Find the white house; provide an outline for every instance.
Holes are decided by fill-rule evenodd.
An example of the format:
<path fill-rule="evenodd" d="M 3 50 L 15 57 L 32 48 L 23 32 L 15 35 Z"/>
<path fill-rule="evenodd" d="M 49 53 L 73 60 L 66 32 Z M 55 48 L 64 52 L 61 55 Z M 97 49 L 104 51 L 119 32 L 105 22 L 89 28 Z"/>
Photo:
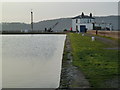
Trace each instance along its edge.
<path fill-rule="evenodd" d="M 87 30 L 93 30 L 93 29 L 94 24 L 93 26 L 94 21 L 94 17 L 93 19 L 92 14 L 91 12 L 89 16 L 85 15 L 84 15 L 83 11 L 82 14 L 73 18 L 72 19 L 72 30 L 78 32 L 85 32 Z"/>

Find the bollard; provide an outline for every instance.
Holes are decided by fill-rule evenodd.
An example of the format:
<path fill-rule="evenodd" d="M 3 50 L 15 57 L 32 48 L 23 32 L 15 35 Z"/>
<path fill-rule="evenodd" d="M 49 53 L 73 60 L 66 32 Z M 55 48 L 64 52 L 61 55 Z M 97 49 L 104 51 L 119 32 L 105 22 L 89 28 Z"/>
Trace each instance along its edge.
<path fill-rule="evenodd" d="M 84 34 L 81 35 L 84 36 Z"/>
<path fill-rule="evenodd" d="M 92 41 L 95 41 L 95 37 L 92 37 Z"/>

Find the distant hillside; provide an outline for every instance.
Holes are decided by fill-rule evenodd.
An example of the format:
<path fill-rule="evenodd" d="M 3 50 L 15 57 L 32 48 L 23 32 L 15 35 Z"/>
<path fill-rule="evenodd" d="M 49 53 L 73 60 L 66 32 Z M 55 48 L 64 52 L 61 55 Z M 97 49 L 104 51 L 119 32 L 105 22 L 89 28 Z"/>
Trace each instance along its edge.
<path fill-rule="evenodd" d="M 65 29 L 69 30 L 72 25 L 72 19 L 70 18 L 61 18 L 59 19 L 49 20 L 37 22 L 38 23 L 34 23 L 34 30 L 40 30 L 38 31 L 45 30 L 45 28 L 50 29 L 48 28 L 52 28 L 53 31 L 59 31 L 60 32 L 64 30 Z M 4 23 L 1 25 L 0 23 L 0 30 L 2 25 L 2 30 L 5 31 L 5 30 L 8 31 L 16 31 L 17 30 L 18 31 L 27 29 L 30 30 L 30 24 L 20 23 Z M 101 22 L 112 23 L 113 27 L 114 30 L 118 30 L 119 29 L 120 31 L 120 28 L 118 28 L 118 16 L 107 16 L 105 17 L 95 17 L 95 22 Z"/>
<path fill-rule="evenodd" d="M 34 23 L 34 30 L 41 30 L 39 31 L 44 30 L 46 29 L 44 28 L 50 29 L 48 28 L 52 28 L 53 31 L 60 31 L 60 32 L 64 30 L 65 29 L 70 29 L 72 22 L 71 18 L 63 18 L 59 19 L 49 20 L 38 22 L 39 23 Z M 16 31 L 17 30 L 18 31 L 27 29 L 30 30 L 30 26 L 31 28 L 30 24 L 20 23 L 2 23 L 2 30 L 5 31 Z"/>
<path fill-rule="evenodd" d="M 105 17 L 95 17 L 95 22 L 99 23 L 102 22 L 107 23 L 111 23 L 113 27 L 114 30 L 120 30 L 120 28 L 118 28 L 118 16 L 107 16 Z M 119 17 L 120 17 L 120 16 L 119 15 Z"/>
<path fill-rule="evenodd" d="M 72 26 L 72 21 L 71 18 L 62 18 L 62 19 L 46 20 L 46 21 L 42 21 L 34 24 L 34 30 L 45 30 L 46 27 L 47 29 L 52 28 L 53 31 L 63 31 L 64 29 L 70 29 L 71 26 Z M 56 23 L 57 23 L 57 24 Z M 56 24 L 56 25 L 55 25 Z M 54 27 L 53 27 L 54 26 Z"/>
<path fill-rule="evenodd" d="M 19 30 L 23 29 L 21 30 L 30 29 L 30 25 L 29 24 L 21 23 L 2 23 L 2 30 L 5 31 L 21 31 Z"/>

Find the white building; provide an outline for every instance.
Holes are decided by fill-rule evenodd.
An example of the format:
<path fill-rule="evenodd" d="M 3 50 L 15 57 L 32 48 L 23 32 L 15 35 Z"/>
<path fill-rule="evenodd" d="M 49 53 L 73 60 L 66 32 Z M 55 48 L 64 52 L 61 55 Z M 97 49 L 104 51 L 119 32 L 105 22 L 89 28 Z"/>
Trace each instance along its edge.
<path fill-rule="evenodd" d="M 72 19 L 72 30 L 78 32 L 85 32 L 87 30 L 93 30 L 93 29 L 94 17 L 93 19 L 92 14 L 91 12 L 89 16 L 85 15 L 84 15 L 83 11 L 82 14 L 73 18 Z"/>

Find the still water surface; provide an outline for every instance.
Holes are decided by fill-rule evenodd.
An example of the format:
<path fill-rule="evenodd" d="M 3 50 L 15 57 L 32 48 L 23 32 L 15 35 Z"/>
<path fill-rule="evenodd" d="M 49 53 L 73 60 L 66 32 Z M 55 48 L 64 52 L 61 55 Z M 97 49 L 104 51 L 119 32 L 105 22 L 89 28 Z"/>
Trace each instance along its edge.
<path fill-rule="evenodd" d="M 3 35 L 2 38 L 2 87 L 5 88 L 56 88 L 59 86 L 61 69 L 62 59 L 63 50 L 65 41 L 66 35 L 60 35 L 54 34 L 56 35 L 48 34 L 36 35 L 32 34 L 34 35 Z"/>

